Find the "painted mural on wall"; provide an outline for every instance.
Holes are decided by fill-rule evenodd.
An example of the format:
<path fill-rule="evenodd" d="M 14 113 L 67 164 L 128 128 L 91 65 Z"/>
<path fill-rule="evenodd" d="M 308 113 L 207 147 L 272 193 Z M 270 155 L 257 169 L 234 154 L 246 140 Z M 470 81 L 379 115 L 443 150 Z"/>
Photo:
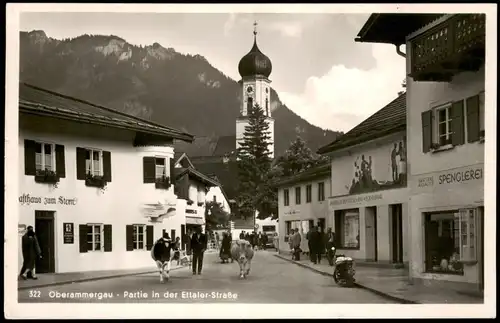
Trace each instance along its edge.
<path fill-rule="evenodd" d="M 362 155 L 357 156 L 354 162 L 354 174 L 350 186 L 346 186 L 350 194 L 357 194 L 406 185 L 407 178 L 406 171 L 406 149 L 403 141 L 400 141 L 393 144 L 388 160 L 378 161 L 370 155 L 360 154 Z M 382 162 L 389 168 L 389 174 L 392 175 L 388 178 L 376 178 L 377 175 L 374 172 L 374 163 L 379 163 Z"/>

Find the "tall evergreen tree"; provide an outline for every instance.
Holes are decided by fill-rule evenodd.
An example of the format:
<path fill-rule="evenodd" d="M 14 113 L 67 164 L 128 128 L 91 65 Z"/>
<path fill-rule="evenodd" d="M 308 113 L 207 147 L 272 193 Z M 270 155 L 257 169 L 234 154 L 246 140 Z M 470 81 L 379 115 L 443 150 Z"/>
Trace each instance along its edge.
<path fill-rule="evenodd" d="M 268 144 L 271 138 L 269 128 L 264 111 L 259 105 L 255 105 L 249 112 L 248 116 L 249 124 L 245 129 L 243 140 L 237 152 L 238 160 L 238 182 L 239 182 L 237 199 L 238 213 L 245 218 L 254 216 L 255 212 L 262 208 L 262 203 L 266 196 L 265 192 L 267 188 L 266 182 L 268 178 L 268 174 L 271 168 L 271 163 L 270 152 L 268 148 Z"/>

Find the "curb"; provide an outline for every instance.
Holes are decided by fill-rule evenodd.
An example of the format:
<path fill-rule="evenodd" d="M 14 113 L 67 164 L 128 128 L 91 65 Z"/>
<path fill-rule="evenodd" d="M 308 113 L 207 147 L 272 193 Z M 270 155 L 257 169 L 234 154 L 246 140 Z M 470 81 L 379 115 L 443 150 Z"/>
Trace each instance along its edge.
<path fill-rule="evenodd" d="M 391 295 L 355 282 L 354 285 L 359 288 L 365 289 L 378 295 L 391 300 L 404 304 L 421 304 L 421 303 L 394 296 Z M 325 276 L 333 277 L 333 274 L 328 273 L 315 268 L 313 268 L 302 263 L 289 259 L 286 258 L 279 255 L 273 255 L 278 258 L 295 264 L 301 267 L 306 268 L 310 270 Z"/>
<path fill-rule="evenodd" d="M 157 270 L 149 270 L 142 272 L 137 272 L 111 275 L 95 277 L 84 278 L 73 280 L 69 280 L 58 282 L 43 284 L 32 286 L 28 286 L 18 287 L 18 291 L 30 289 L 42 288 L 47 287 L 65 285 L 69 284 L 86 282 L 117 278 L 122 277 L 139 275 L 153 273 L 157 272 Z M 176 268 L 171 268 L 170 271 L 172 271 L 183 268 L 185 267 L 178 267 Z"/>

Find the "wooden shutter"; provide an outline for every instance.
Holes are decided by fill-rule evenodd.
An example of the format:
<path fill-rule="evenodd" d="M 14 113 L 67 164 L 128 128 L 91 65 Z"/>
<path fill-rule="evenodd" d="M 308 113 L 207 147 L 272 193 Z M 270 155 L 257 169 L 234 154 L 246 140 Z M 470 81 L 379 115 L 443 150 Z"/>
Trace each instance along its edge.
<path fill-rule="evenodd" d="M 88 250 L 87 245 L 87 241 L 88 227 L 86 224 L 83 224 L 79 225 L 79 247 L 80 253 L 86 253 Z"/>
<path fill-rule="evenodd" d="M 185 250 L 186 240 L 186 229 L 184 224 L 181 224 L 181 249 L 184 250 Z"/>
<path fill-rule="evenodd" d="M 77 170 L 76 168 L 77 175 L 77 179 L 80 180 L 85 180 L 86 176 L 85 161 L 86 163 L 86 149 L 78 147 L 76 149 L 76 162 Z"/>
<path fill-rule="evenodd" d="M 111 252 L 112 250 L 112 225 L 104 225 L 104 251 L 107 252 Z"/>
<path fill-rule="evenodd" d="M 426 153 L 430 151 L 432 144 L 432 119 L 433 121 L 432 115 L 433 111 L 429 110 L 422 113 L 422 132 L 423 148 L 423 152 Z"/>
<path fill-rule="evenodd" d="M 144 183 L 154 183 L 155 181 L 156 173 L 155 175 L 156 170 L 155 159 L 154 157 L 143 157 L 143 175 Z"/>
<path fill-rule="evenodd" d="M 133 237 L 133 229 L 134 231 L 133 225 L 126 225 L 126 250 L 128 251 L 132 251 L 134 250 Z"/>
<path fill-rule="evenodd" d="M 56 167 L 56 172 L 59 178 L 65 178 L 65 153 L 64 146 L 62 145 L 55 145 L 55 149 Z"/>
<path fill-rule="evenodd" d="M 176 236 L 174 235 L 176 235 L 176 231 L 175 229 L 171 229 L 171 237 L 172 241 L 175 241 Z"/>
<path fill-rule="evenodd" d="M 29 140 L 24 140 L 24 145 L 25 175 L 29 175 L 32 176 L 36 175 L 36 168 L 35 153 L 35 149 L 36 145 L 35 141 Z"/>
<path fill-rule="evenodd" d="M 175 172 L 175 160 L 173 158 L 169 158 L 169 162 L 170 170 L 169 175 L 171 180 L 170 183 L 173 184 L 174 184 Z"/>
<path fill-rule="evenodd" d="M 147 250 L 151 250 L 154 242 L 154 227 L 151 225 L 147 225 L 146 228 L 146 246 Z"/>
<path fill-rule="evenodd" d="M 451 132 L 452 130 L 451 139 L 453 146 L 464 144 L 464 113 L 463 100 L 459 100 L 461 101 L 454 102 L 451 107 L 450 112 L 450 116 L 452 120 L 451 123 Z"/>
<path fill-rule="evenodd" d="M 111 182 L 112 178 L 111 156 L 111 153 L 108 151 L 103 151 L 103 177 L 106 182 Z"/>
<path fill-rule="evenodd" d="M 479 99 L 479 95 L 474 95 L 476 96 L 471 97 L 466 100 L 467 116 L 467 141 L 470 143 L 480 140 L 480 122 Z"/>

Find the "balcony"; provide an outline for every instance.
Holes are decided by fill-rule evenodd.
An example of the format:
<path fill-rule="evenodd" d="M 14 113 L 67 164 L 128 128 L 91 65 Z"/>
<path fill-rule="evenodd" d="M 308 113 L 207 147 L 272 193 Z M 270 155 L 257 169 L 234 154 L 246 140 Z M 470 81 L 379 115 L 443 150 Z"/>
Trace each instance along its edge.
<path fill-rule="evenodd" d="M 450 82 L 454 76 L 462 72 L 471 71 L 478 71 L 483 65 L 485 61 L 485 14 L 458 14 L 452 16 L 445 21 L 410 40 L 411 42 L 411 71 L 410 75 L 415 81 Z"/>

